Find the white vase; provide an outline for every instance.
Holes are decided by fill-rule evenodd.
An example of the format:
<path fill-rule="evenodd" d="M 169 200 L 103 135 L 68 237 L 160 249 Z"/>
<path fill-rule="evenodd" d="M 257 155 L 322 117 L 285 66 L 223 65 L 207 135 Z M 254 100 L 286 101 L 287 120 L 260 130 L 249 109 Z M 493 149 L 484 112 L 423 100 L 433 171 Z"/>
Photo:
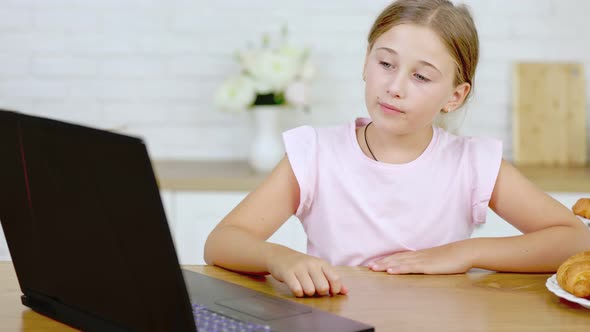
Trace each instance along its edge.
<path fill-rule="evenodd" d="M 256 171 L 260 173 L 265 173 L 269 172 L 274 168 L 284 155 L 284 148 L 280 130 L 279 129 L 279 117 L 281 113 L 285 111 L 284 107 L 274 106 L 257 106 L 251 110 L 254 118 L 254 137 L 250 149 L 248 161 L 251 167 Z"/>

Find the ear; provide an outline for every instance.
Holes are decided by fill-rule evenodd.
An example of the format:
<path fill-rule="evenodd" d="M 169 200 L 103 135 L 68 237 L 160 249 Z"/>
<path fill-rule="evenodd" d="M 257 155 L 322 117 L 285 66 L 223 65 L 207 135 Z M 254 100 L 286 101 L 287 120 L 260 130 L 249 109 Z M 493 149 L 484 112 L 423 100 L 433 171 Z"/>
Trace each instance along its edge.
<path fill-rule="evenodd" d="M 447 103 L 444 108 L 447 112 L 451 112 L 457 109 L 462 105 L 466 98 L 472 86 L 466 82 L 457 86 L 452 93 L 451 97 Z"/>

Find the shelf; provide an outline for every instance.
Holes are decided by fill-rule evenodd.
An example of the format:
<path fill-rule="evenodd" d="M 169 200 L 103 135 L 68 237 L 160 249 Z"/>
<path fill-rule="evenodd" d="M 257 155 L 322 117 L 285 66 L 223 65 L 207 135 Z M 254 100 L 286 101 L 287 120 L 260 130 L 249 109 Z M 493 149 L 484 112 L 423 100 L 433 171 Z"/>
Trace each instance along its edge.
<path fill-rule="evenodd" d="M 261 183 L 266 176 L 265 174 L 258 174 L 244 161 L 175 161 L 165 160 L 167 161 L 155 161 L 153 166 L 161 189 L 168 190 L 193 191 L 252 191 L 257 185 Z"/>
<path fill-rule="evenodd" d="M 251 191 L 262 182 L 266 175 L 257 173 L 249 167 L 245 161 L 184 161 L 163 160 L 154 162 L 154 167 L 161 190 L 188 191 Z M 577 192 L 586 193 L 590 192 L 590 167 L 567 168 L 549 167 L 517 167 L 523 174 L 543 190 L 549 192 Z"/>

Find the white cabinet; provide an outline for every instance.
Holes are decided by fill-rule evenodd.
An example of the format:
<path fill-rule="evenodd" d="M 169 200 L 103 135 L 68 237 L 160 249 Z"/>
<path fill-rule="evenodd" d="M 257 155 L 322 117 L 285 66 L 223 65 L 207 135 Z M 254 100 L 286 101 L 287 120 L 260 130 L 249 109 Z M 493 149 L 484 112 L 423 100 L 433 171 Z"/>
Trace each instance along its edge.
<path fill-rule="evenodd" d="M 484 224 L 476 226 L 476 227 L 471 237 L 473 238 L 482 237 L 492 237 L 513 236 L 522 234 L 522 233 L 495 213 L 490 209 L 488 208 L 486 220 Z"/>
<path fill-rule="evenodd" d="M 220 192 L 198 191 L 172 191 L 164 190 L 160 193 L 162 199 L 180 263 L 185 264 L 204 264 L 203 255 L 204 244 L 208 235 L 218 222 L 238 204 L 247 194 L 246 192 Z M 306 237 L 300 222 L 296 217 L 292 217 L 268 240 L 302 252 L 306 252 Z M 487 222 L 476 229 L 471 237 L 495 237 L 519 235 L 519 231 L 498 216 L 490 208 L 487 215 Z M 582 197 L 590 197 L 590 192 L 586 193 L 549 193 L 555 198 L 570 209 L 577 200 Z M 3 232 L 0 227 L 0 260 L 6 261 L 10 259 Z"/>
<path fill-rule="evenodd" d="M 501 218 L 490 209 L 488 210 L 486 223 L 477 227 L 471 237 L 495 237 L 521 235 L 519 234 L 523 234 L 510 224 Z M 590 197 L 590 193 L 565 193 L 562 192 L 558 193 L 548 193 L 554 198 L 571 210 L 572 207 L 579 198 L 586 197 Z"/>
<path fill-rule="evenodd" d="M 242 192 L 176 192 L 167 194 L 172 198 L 167 204 L 167 210 L 173 217 L 169 221 L 179 259 L 181 264 L 204 264 L 203 256 L 204 250 L 204 245 L 208 235 L 224 216 L 232 210 L 248 193 Z M 269 240 L 269 241 L 287 246 L 293 249 L 305 252 L 306 244 L 306 238 L 302 226 L 297 218 L 291 217 Z"/>
<path fill-rule="evenodd" d="M 208 235 L 218 222 L 246 196 L 247 192 L 176 192 L 174 193 L 164 193 L 164 197 L 168 196 L 170 200 L 165 203 L 172 216 L 171 221 L 171 227 L 177 251 L 181 264 L 204 264 L 203 255 L 203 249 L 205 241 Z M 282 244 L 298 251 L 306 252 L 306 237 L 301 224 L 296 217 L 291 217 L 268 241 Z M 486 223 L 476 228 L 472 237 L 498 237 L 519 235 L 522 233 L 489 209 Z M 590 193 L 549 193 L 569 209 L 581 197 L 590 197 Z"/>

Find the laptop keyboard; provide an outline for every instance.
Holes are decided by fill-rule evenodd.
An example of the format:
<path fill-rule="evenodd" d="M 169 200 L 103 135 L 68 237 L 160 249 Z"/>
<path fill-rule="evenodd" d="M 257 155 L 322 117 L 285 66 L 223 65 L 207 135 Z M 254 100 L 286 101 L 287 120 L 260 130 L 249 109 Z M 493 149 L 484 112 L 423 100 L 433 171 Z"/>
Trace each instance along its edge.
<path fill-rule="evenodd" d="M 263 332 L 272 331 L 268 325 L 264 325 L 242 321 L 210 310 L 203 306 L 197 304 L 193 304 L 193 313 L 195 318 L 198 331 L 217 332 L 228 332 L 232 331 L 249 332 L 251 331 L 256 332 Z"/>

